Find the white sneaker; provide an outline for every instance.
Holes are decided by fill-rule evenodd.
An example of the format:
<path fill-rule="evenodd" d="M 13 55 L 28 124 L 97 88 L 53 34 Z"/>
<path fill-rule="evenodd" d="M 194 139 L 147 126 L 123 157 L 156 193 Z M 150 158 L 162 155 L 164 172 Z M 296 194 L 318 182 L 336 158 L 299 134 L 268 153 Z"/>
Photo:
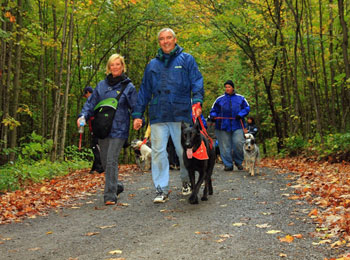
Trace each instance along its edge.
<path fill-rule="evenodd" d="M 192 191 L 190 185 L 186 182 L 184 182 L 183 185 L 182 190 L 182 194 L 185 196 L 191 194 Z"/>
<path fill-rule="evenodd" d="M 164 194 L 166 193 L 161 192 L 157 192 L 157 195 L 153 201 L 155 203 L 165 203 L 168 199 L 168 195 Z"/>

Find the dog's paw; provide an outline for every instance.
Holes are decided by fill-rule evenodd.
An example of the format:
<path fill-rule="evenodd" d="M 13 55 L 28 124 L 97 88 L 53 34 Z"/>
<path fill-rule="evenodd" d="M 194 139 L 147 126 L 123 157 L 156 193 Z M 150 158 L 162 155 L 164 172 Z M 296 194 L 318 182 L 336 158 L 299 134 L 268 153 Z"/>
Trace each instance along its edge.
<path fill-rule="evenodd" d="M 201 200 L 204 201 L 208 201 L 208 198 L 206 197 L 202 197 Z"/>
<path fill-rule="evenodd" d="M 189 201 L 190 204 L 198 204 L 198 197 L 196 196 L 190 196 Z"/>

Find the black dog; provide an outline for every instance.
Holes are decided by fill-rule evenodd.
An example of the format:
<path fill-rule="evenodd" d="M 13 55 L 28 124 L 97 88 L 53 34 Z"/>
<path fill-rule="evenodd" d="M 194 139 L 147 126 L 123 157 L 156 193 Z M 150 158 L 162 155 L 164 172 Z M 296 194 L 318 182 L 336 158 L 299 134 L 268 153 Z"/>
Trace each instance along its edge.
<path fill-rule="evenodd" d="M 188 127 L 182 122 L 181 129 L 181 143 L 184 151 L 183 156 L 184 164 L 188 172 L 191 184 L 192 192 L 191 196 L 189 198 L 189 202 L 192 204 L 198 204 L 198 198 L 197 196 L 202 183 L 205 181 L 205 186 L 201 200 L 204 201 L 208 200 L 207 194 L 212 195 L 213 191 L 211 176 L 215 163 L 215 151 L 214 144 L 210 144 L 210 140 L 207 139 L 201 132 L 201 127 L 197 120 L 193 127 Z M 195 158 L 200 150 L 206 150 L 206 155 L 200 159 Z M 199 177 L 198 181 L 195 184 L 195 171 L 198 171 Z"/>

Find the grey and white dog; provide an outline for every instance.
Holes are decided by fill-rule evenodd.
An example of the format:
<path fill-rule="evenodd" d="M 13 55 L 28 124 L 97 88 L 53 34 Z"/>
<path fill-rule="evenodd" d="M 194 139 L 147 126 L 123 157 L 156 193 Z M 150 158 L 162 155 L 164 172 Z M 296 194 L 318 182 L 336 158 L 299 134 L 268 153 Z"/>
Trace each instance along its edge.
<path fill-rule="evenodd" d="M 248 171 L 251 176 L 254 176 L 256 171 L 256 166 L 260 159 L 260 155 L 259 148 L 255 142 L 255 139 L 253 135 L 248 133 L 249 134 L 245 134 L 245 141 L 243 145 L 244 157 L 244 159 L 245 165 Z M 258 169 L 257 172 L 258 174 Z"/>

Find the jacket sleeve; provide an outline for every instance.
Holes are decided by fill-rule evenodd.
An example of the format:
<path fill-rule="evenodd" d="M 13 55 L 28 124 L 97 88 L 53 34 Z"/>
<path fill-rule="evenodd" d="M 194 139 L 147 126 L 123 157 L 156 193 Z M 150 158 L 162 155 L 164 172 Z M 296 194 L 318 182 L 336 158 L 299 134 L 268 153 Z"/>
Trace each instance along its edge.
<path fill-rule="evenodd" d="M 204 96 L 203 78 L 201 73 L 198 68 L 198 66 L 193 56 L 189 55 L 188 58 L 188 69 L 190 84 L 191 84 L 192 100 L 193 104 L 200 102 L 202 105 Z"/>
<path fill-rule="evenodd" d="M 240 112 L 238 114 L 239 116 L 244 117 L 249 114 L 250 110 L 250 108 L 249 104 L 245 98 L 243 97 L 242 101 L 240 106 L 241 108 Z"/>
<path fill-rule="evenodd" d="M 149 72 L 150 64 L 148 64 L 145 70 L 141 85 L 137 97 L 136 105 L 132 113 L 132 117 L 133 119 L 138 118 L 142 118 L 148 104 L 151 99 L 152 95 L 152 91 L 151 86 L 152 88 L 151 79 L 151 73 Z"/>
<path fill-rule="evenodd" d="M 211 119 L 214 119 L 215 121 L 216 116 L 217 118 L 220 113 L 220 108 L 218 102 L 218 98 L 213 104 L 209 114 Z"/>
<path fill-rule="evenodd" d="M 84 104 L 82 109 L 78 117 L 84 116 L 87 121 L 94 113 L 94 108 L 97 104 L 99 99 L 98 89 L 97 91 L 98 85 L 91 95 Z"/>
<path fill-rule="evenodd" d="M 133 113 L 136 105 L 137 99 L 137 93 L 136 89 L 132 83 L 130 83 L 128 84 L 129 88 L 129 91 L 128 91 L 126 96 L 128 105 L 128 107 L 131 111 L 131 113 Z"/>

